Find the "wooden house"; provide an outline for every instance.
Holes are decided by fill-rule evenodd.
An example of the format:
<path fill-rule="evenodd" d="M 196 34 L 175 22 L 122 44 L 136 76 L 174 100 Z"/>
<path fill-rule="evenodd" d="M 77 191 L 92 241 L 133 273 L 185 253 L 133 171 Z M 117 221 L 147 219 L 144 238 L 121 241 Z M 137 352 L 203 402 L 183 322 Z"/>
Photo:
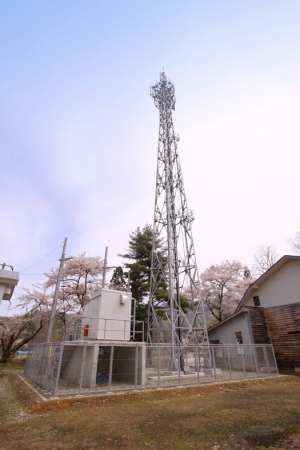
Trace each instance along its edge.
<path fill-rule="evenodd" d="M 245 344 L 273 344 L 276 359 L 279 366 L 300 366 L 300 257 L 285 255 L 251 285 L 245 293 L 234 314 L 208 330 L 210 340 L 228 344 L 237 342 Z"/>

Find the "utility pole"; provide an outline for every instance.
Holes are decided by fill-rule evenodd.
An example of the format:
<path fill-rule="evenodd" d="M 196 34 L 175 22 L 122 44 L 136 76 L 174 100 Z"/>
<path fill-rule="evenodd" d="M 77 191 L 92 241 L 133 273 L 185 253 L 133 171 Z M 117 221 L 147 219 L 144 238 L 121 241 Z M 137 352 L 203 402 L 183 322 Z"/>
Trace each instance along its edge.
<path fill-rule="evenodd" d="M 108 268 L 107 265 L 107 261 L 108 247 L 106 247 L 105 250 L 105 254 L 103 270 L 102 279 L 102 290 L 105 286 L 106 274 Z"/>
<path fill-rule="evenodd" d="M 60 263 L 56 285 L 51 311 L 50 317 L 48 325 L 47 334 L 46 338 L 45 343 L 49 343 L 51 340 L 52 332 L 54 323 L 56 308 L 60 285 L 64 263 L 66 261 L 73 258 L 65 258 L 65 253 L 67 242 L 67 236 L 64 241 L 64 242 L 61 259 L 60 258 Z"/>

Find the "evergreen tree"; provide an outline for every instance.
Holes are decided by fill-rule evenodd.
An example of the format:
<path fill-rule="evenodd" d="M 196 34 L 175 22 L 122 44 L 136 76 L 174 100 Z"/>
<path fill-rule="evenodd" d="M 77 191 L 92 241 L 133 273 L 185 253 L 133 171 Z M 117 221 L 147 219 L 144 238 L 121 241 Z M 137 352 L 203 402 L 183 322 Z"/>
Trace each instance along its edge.
<path fill-rule="evenodd" d="M 117 266 L 119 267 L 116 267 L 113 273 L 112 277 L 110 281 L 110 286 L 109 284 L 110 289 L 119 290 L 126 290 L 127 288 L 127 284 L 125 280 L 123 270 L 121 266 Z"/>
<path fill-rule="evenodd" d="M 151 226 L 146 224 L 142 229 L 138 227 L 129 237 L 129 244 L 126 254 L 118 255 L 133 262 L 126 262 L 125 266 L 130 272 L 130 288 L 132 293 L 132 297 L 136 300 L 136 320 L 143 321 L 146 330 L 148 314 L 148 298 L 150 287 L 151 261 L 152 251 L 153 230 Z M 156 305 L 160 305 L 165 304 L 168 298 L 167 284 L 165 280 L 161 279 L 160 285 L 155 294 Z M 157 239 L 156 244 L 156 248 L 163 250 L 160 240 Z"/>

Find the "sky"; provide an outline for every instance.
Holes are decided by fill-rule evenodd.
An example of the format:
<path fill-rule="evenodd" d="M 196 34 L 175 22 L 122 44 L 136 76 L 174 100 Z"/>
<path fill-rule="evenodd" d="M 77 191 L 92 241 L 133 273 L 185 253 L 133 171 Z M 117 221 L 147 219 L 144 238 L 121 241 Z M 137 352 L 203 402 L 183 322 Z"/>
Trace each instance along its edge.
<path fill-rule="evenodd" d="M 64 238 L 68 236 L 67 257 L 83 252 L 103 257 L 107 245 L 109 266 L 123 263 L 118 255 L 126 250 L 130 233 L 153 220 L 159 114 L 150 95 L 150 87 L 156 83 L 162 70 L 175 85 L 176 109 L 173 114 L 174 129 L 180 135 L 179 152 L 188 205 L 195 215 L 193 234 L 199 271 L 226 260 L 238 260 L 251 267 L 254 254 L 260 245 L 273 245 L 279 256 L 292 253 L 288 239 L 293 237 L 300 227 L 298 206 L 300 147 L 299 124 L 300 106 L 300 2 L 296 0 L 159 0 L 14 0 L 0 3 L 0 162 L 1 172 L 0 207 L 0 262 L 11 265 L 22 274 L 13 298 L 20 296 L 23 288 L 44 280 L 43 273 L 59 264 Z M 11 303 L 2 301 L 0 315 L 12 315 L 17 299 Z"/>

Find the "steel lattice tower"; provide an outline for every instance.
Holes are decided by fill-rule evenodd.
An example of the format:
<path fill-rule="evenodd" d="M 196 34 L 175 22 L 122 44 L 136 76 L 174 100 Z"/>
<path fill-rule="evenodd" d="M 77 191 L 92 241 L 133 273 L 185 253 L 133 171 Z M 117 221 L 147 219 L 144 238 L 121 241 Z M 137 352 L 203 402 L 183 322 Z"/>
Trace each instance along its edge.
<path fill-rule="evenodd" d="M 208 342 L 206 325 L 203 304 L 200 298 L 200 287 L 192 234 L 193 213 L 187 208 L 187 203 L 178 153 L 178 144 L 179 138 L 174 131 L 172 116 L 172 110 L 175 110 L 175 92 L 174 85 L 166 77 L 164 72 L 161 72 L 159 81 L 150 89 L 155 105 L 159 110 L 159 134 L 153 233 L 152 255 L 148 323 L 148 335 L 147 339 L 149 343 L 168 343 L 173 347 L 182 343 L 184 339 L 189 342 L 199 343 Z M 168 289 L 168 299 L 159 303 L 156 295 L 164 284 Z M 181 306 L 181 296 L 189 299 L 189 313 L 185 313 Z"/>

